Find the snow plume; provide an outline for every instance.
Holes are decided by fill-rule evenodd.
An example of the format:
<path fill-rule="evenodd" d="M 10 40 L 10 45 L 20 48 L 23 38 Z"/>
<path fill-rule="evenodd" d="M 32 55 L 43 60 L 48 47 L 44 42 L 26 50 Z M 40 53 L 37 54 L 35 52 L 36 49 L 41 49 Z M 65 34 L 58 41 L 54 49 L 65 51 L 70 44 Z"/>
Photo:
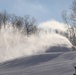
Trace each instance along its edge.
<path fill-rule="evenodd" d="M 3 26 L 0 30 L 0 62 L 8 60 L 13 59 L 24 56 L 34 55 L 35 54 L 44 53 L 49 47 L 57 45 L 56 46 L 58 45 L 63 46 L 64 44 L 69 47 L 70 46 L 71 47 L 72 46 L 70 42 L 64 37 L 60 35 L 53 33 L 48 33 L 50 32 L 46 33 L 41 32 L 37 35 L 33 35 L 27 36 L 23 34 L 22 34 L 11 26 L 12 25 L 6 25 L 5 29 Z"/>
<path fill-rule="evenodd" d="M 48 31 L 48 30 L 53 31 L 57 30 L 61 32 L 66 32 L 66 31 L 68 27 L 66 24 L 58 22 L 59 21 L 53 20 L 49 20 L 51 21 L 44 22 L 39 24 L 39 28 L 41 28 Z"/>

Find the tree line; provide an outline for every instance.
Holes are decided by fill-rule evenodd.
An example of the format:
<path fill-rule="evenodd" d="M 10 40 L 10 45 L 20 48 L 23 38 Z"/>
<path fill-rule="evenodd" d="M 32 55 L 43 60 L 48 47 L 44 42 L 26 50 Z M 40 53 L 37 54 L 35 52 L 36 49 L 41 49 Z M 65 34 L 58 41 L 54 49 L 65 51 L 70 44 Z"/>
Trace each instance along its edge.
<path fill-rule="evenodd" d="M 69 11 L 65 10 L 62 12 L 62 16 L 64 23 L 68 25 L 68 31 L 67 29 L 68 34 L 66 35 L 67 37 L 75 47 L 76 45 L 76 0 L 73 0 L 72 4 Z"/>
<path fill-rule="evenodd" d="M 5 28 L 8 23 L 10 23 L 12 27 L 18 29 L 20 31 L 22 31 L 22 33 L 25 33 L 23 34 L 28 35 L 36 33 L 37 29 L 37 25 L 36 20 L 35 18 L 28 16 L 30 15 L 25 15 L 24 17 L 13 15 L 15 14 L 9 14 L 8 12 L 5 11 L 1 12 L 0 13 L 0 30 L 3 25 L 4 27 Z"/>

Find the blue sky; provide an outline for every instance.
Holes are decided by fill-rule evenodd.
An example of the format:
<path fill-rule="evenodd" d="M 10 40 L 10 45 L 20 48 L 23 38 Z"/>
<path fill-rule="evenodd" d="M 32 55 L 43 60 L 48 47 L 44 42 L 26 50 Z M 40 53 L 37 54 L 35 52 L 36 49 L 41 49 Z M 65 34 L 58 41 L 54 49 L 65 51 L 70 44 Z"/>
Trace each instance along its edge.
<path fill-rule="evenodd" d="M 73 0 L 0 0 L 0 11 L 4 11 L 5 10 L 10 13 L 22 16 L 26 15 L 30 15 L 36 18 L 38 22 L 42 22 L 47 21 L 51 19 L 54 19 L 58 21 L 62 21 L 62 19 L 61 14 L 63 10 L 69 10 L 69 9 L 71 5 Z"/>

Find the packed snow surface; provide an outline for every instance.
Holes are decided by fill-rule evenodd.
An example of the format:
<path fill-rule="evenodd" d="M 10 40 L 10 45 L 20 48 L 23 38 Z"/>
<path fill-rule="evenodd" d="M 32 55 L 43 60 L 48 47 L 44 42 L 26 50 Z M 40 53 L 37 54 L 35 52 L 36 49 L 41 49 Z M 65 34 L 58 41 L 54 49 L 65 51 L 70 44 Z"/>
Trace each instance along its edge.
<path fill-rule="evenodd" d="M 11 61 L 6 61 L 8 62 L 2 63 L 0 65 L 0 75 L 73 75 L 74 73 L 74 67 L 76 63 L 76 52 L 53 52 L 55 53 L 51 52 L 53 53 L 46 53 L 33 56 L 29 57 L 16 59 Z"/>

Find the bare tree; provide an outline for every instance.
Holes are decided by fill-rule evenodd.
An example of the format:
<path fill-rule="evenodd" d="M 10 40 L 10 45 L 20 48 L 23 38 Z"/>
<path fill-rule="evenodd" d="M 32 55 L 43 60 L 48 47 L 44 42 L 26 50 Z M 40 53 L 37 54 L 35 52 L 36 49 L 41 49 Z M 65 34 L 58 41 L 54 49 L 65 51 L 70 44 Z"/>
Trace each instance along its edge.
<path fill-rule="evenodd" d="M 26 34 L 28 35 L 36 32 L 37 30 L 36 21 L 33 17 L 31 20 L 29 16 L 25 16 L 24 19 L 24 29 Z"/>
<path fill-rule="evenodd" d="M 18 29 L 21 33 L 21 31 L 27 35 L 29 35 L 33 33 L 36 33 L 37 29 L 36 20 L 35 18 L 29 18 L 31 17 L 26 15 L 25 17 L 15 16 L 17 15 L 8 14 L 5 10 L 4 12 L 0 12 L 0 28 L 2 24 L 3 26 L 4 24 L 4 28 L 5 27 L 7 23 L 11 23 L 11 25 L 12 25 L 14 29 Z"/>
<path fill-rule="evenodd" d="M 75 28 L 76 26 L 76 0 L 75 0 L 72 2 L 71 10 L 70 19 L 71 23 Z"/>
<path fill-rule="evenodd" d="M 68 13 L 64 12 L 62 13 L 62 17 L 66 24 L 69 25 L 71 26 L 68 26 L 68 31 L 69 37 L 68 37 L 70 41 L 71 41 L 73 45 L 76 45 L 76 0 L 74 0 L 72 3 L 70 14 Z M 68 14 L 68 16 L 66 15 Z"/>
<path fill-rule="evenodd" d="M 68 25 L 68 18 L 67 11 L 65 9 L 62 13 L 62 18 L 64 22 L 64 23 Z"/>
<path fill-rule="evenodd" d="M 19 29 L 21 29 L 23 25 L 23 18 L 15 15 L 11 15 L 10 18 L 10 23 L 11 23 L 13 27 L 15 27 Z"/>
<path fill-rule="evenodd" d="M 3 12 L 2 13 L 2 22 L 4 26 L 4 28 L 7 23 L 8 21 L 9 23 L 9 14 L 5 11 Z"/>
<path fill-rule="evenodd" d="M 15 25 L 17 20 L 17 16 L 13 14 L 14 15 L 10 15 L 10 22 L 12 25 L 13 27 Z"/>
<path fill-rule="evenodd" d="M 2 23 L 3 15 L 2 17 L 2 12 L 0 12 L 0 30 L 1 28 Z"/>

